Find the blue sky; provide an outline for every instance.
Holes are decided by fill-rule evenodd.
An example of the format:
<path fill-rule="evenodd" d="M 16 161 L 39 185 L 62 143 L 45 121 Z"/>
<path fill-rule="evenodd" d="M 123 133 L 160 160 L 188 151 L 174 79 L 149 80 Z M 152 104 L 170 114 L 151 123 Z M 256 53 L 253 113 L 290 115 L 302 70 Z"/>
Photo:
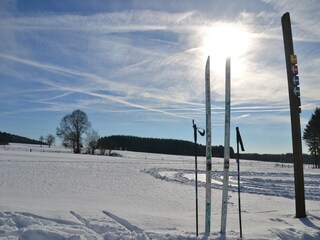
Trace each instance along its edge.
<path fill-rule="evenodd" d="M 281 16 L 289 10 L 291 17 L 295 52 L 298 57 L 302 107 L 301 124 L 303 130 L 315 108 L 320 105 L 318 80 L 320 61 L 320 1 L 307 1 L 246 0 L 192 1 L 188 0 L 162 1 L 103 1 L 59 0 L 55 1 L 39 0 L 9 1 L 0 1 L 0 130 L 37 139 L 42 135 L 54 134 L 62 117 L 76 109 L 81 109 L 87 113 L 94 129 L 102 136 L 117 134 L 189 140 L 193 141 L 192 118 L 200 127 L 205 127 L 204 78 L 206 56 L 211 55 L 212 145 L 224 145 L 224 67 L 225 57 L 221 54 L 225 51 L 224 40 L 217 41 L 230 27 L 236 36 L 231 34 L 228 41 L 235 46 L 233 52 L 241 50 L 231 57 L 231 124 L 231 146 L 235 147 L 235 127 L 239 126 L 247 152 L 272 153 L 292 152 L 289 104 L 281 24 Z M 200 142 L 205 143 L 204 137 Z"/>

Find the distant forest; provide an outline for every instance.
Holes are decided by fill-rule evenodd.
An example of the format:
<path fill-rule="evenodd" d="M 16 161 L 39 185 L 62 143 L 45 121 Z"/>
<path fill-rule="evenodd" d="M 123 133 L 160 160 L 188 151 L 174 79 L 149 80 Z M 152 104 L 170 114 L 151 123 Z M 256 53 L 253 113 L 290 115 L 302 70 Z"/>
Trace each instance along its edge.
<path fill-rule="evenodd" d="M 280 154 L 268 154 L 248 153 L 241 153 L 240 156 L 241 159 L 251 160 L 266 161 L 284 163 L 293 163 L 293 155 L 292 153 Z M 312 156 L 308 154 L 303 154 L 303 160 L 304 164 L 313 164 L 314 161 L 313 156 Z"/>
<path fill-rule="evenodd" d="M 0 132 L 0 145 L 6 145 L 10 142 L 13 143 L 17 143 L 34 144 L 44 144 L 43 142 L 36 140 L 20 136 L 11 134 L 9 133 L 4 132 Z"/>
<path fill-rule="evenodd" d="M 168 139 L 148 138 L 129 136 L 115 135 L 117 136 L 112 136 L 104 137 L 100 138 L 98 142 L 98 146 L 103 152 L 106 150 L 124 150 L 141 152 L 156 153 L 166 154 L 181 155 L 190 155 L 190 156 L 195 154 L 195 146 L 193 142 L 182 140 Z M 214 157 L 223 157 L 224 153 L 224 146 L 212 146 L 212 152 Z M 206 156 L 206 147 L 203 145 L 197 144 L 197 152 L 198 156 Z M 231 147 L 230 151 L 231 157 L 235 153 Z"/>
<path fill-rule="evenodd" d="M 137 137 L 133 136 L 129 136 L 115 135 L 116 136 L 101 137 L 98 142 L 98 146 L 102 151 L 104 153 L 106 149 L 110 151 L 115 150 L 124 150 L 141 152 L 158 153 L 164 154 L 185 155 L 193 156 L 195 147 L 193 142 L 182 140 L 169 139 L 147 138 Z M 240 159 L 253 160 L 274 162 L 285 163 L 293 163 L 293 156 L 291 153 L 281 154 L 269 154 L 247 153 L 240 153 Z M 212 146 L 212 153 L 213 157 L 217 157 L 224 158 L 224 147 L 220 145 L 221 146 Z M 198 156 L 206 156 L 206 146 L 199 144 L 197 146 L 197 152 Z M 313 160 L 311 155 L 303 154 L 303 159 L 305 164 L 312 164 Z M 230 158 L 237 158 L 232 147 L 230 149 Z"/>

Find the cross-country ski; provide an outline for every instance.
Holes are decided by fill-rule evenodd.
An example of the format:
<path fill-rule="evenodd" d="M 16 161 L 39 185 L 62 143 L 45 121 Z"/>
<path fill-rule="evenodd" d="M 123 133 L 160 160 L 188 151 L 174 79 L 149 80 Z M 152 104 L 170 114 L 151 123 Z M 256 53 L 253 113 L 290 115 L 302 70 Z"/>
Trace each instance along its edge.
<path fill-rule="evenodd" d="M 230 156 L 230 119 L 231 89 L 230 85 L 231 80 L 230 65 L 230 58 L 227 58 L 226 62 L 225 93 L 225 121 L 224 150 L 224 154 L 223 177 L 223 185 L 222 198 L 221 221 L 221 234 L 225 236 L 226 230 L 227 219 L 228 197 L 229 178 Z"/>
<path fill-rule="evenodd" d="M 210 78 L 210 56 L 208 56 L 205 69 L 205 93 L 206 115 L 206 191 L 205 212 L 205 234 L 208 235 L 210 234 L 211 224 L 211 174 L 212 166 L 211 159 L 212 155 L 211 140 L 211 99 Z"/>

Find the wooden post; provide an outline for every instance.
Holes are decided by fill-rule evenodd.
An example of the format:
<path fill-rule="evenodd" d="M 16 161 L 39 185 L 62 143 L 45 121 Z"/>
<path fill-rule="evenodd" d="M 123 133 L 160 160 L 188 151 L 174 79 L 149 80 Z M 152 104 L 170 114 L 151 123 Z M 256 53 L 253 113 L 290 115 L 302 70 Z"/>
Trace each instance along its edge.
<path fill-rule="evenodd" d="M 296 54 L 294 56 L 291 25 L 290 18 L 290 14 L 287 12 L 281 17 L 283 34 L 284 43 L 287 74 L 289 96 L 290 108 L 291 122 L 292 140 L 293 150 L 294 170 L 295 192 L 296 218 L 302 218 L 306 216 L 305 205 L 304 179 L 303 168 L 302 148 L 301 137 L 300 112 L 301 112 L 300 105 L 300 93 L 298 71 Z"/>

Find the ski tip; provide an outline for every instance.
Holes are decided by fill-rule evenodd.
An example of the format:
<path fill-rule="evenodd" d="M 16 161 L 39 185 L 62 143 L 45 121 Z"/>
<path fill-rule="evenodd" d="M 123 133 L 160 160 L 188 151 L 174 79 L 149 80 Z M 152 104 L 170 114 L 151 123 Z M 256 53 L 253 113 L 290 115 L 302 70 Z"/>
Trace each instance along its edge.
<path fill-rule="evenodd" d="M 291 13 L 287 12 L 282 15 L 282 19 L 285 18 L 290 18 L 290 14 Z"/>
<path fill-rule="evenodd" d="M 207 57 L 206 66 L 206 71 L 209 71 L 210 67 L 210 56 Z"/>

